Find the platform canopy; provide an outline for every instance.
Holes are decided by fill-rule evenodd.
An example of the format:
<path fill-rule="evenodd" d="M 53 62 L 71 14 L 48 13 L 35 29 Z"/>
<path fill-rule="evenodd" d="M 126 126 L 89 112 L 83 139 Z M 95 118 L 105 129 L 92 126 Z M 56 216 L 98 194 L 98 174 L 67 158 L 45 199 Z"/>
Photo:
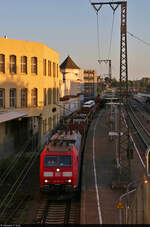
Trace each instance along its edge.
<path fill-rule="evenodd" d="M 0 111 L 0 123 L 1 123 L 15 119 L 20 118 L 28 115 L 27 114 L 26 112 L 16 111 L 6 110 L 8 111 Z"/>

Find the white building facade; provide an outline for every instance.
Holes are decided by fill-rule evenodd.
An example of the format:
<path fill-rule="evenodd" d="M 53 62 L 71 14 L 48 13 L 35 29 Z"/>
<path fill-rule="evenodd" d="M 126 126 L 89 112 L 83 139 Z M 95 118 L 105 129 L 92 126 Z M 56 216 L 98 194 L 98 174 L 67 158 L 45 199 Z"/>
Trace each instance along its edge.
<path fill-rule="evenodd" d="M 71 114 L 73 112 L 79 109 L 80 109 L 80 105 L 83 103 L 84 99 L 84 94 L 83 96 L 84 89 L 83 70 L 78 67 L 69 56 L 65 59 L 65 61 L 60 65 L 61 77 L 60 86 L 60 90 L 61 112 L 61 116 L 67 116 Z"/>

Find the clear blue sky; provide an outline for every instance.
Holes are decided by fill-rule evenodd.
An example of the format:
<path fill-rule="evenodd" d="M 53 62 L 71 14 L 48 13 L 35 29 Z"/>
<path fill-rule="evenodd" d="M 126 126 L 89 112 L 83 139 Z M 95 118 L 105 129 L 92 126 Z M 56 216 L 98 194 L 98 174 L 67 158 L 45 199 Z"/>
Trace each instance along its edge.
<path fill-rule="evenodd" d="M 54 49 L 59 52 L 60 58 L 60 64 L 64 61 L 67 56 L 70 55 L 77 65 L 82 68 L 89 68 L 96 69 L 98 74 L 108 74 L 108 65 L 103 64 L 99 65 L 97 61 L 98 57 L 97 28 L 96 13 L 92 6 L 90 5 L 89 0 L 5 0 L 1 1 L 0 28 L 1 38 L 5 32 L 9 38 L 15 39 L 41 42 Z M 150 43 L 150 0 L 127 0 L 127 22 L 127 30 L 136 36 Z M 128 71 L 129 79 L 138 79 L 142 77 L 150 77 L 150 46 L 146 46 L 141 42 L 128 35 Z M 108 55 L 112 22 L 112 11 L 109 5 L 103 6 L 99 12 L 100 50 L 100 59 L 107 59 Z M 115 14 L 111 50 L 110 58 L 112 61 L 112 76 L 118 78 L 119 73 L 120 61 L 120 5 Z M 99 0 L 91 0 L 91 2 L 102 2 Z"/>

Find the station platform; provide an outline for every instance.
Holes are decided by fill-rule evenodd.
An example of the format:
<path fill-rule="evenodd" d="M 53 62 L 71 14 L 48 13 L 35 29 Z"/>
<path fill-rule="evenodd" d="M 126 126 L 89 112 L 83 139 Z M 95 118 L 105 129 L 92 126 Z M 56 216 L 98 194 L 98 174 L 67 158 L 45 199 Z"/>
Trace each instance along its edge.
<path fill-rule="evenodd" d="M 119 211 L 117 207 L 118 200 L 121 194 L 125 192 L 125 189 L 121 188 L 113 190 L 112 188 L 112 184 L 116 179 L 117 175 L 116 175 L 115 152 L 116 147 L 114 139 L 111 141 L 108 135 L 109 129 L 107 123 L 106 113 L 104 108 L 97 113 L 89 128 L 85 147 L 83 164 L 82 177 L 81 200 L 81 212 L 80 216 L 81 224 L 120 224 L 119 215 Z"/>

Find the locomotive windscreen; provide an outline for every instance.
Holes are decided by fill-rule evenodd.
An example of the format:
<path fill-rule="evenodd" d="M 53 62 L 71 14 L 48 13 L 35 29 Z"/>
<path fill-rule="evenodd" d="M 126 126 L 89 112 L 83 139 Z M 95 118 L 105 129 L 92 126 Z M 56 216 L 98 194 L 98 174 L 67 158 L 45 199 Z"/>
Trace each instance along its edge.
<path fill-rule="evenodd" d="M 72 165 L 72 156 L 70 155 L 63 155 L 57 156 L 59 155 L 55 156 L 54 155 L 52 156 L 45 156 L 44 163 L 44 167 L 57 167 L 55 166 L 60 167 L 71 167 Z"/>

